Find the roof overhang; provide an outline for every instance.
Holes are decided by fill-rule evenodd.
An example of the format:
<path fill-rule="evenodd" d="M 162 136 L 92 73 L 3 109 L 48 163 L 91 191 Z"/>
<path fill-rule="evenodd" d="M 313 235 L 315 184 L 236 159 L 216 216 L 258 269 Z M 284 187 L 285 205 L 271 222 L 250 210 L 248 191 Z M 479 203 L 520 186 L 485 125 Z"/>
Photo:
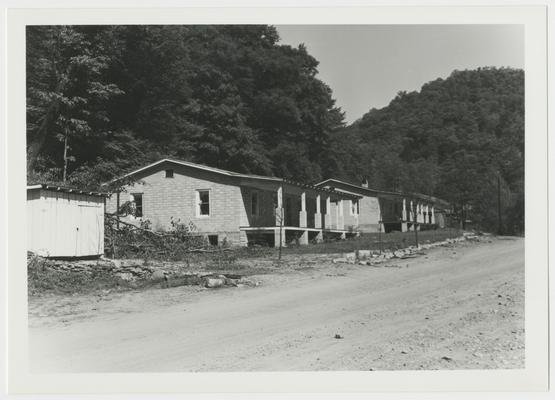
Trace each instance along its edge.
<path fill-rule="evenodd" d="M 331 178 L 315 184 L 315 186 L 322 186 L 327 185 L 332 186 L 334 183 L 346 186 L 351 190 L 362 195 L 367 195 L 391 199 L 403 198 L 410 199 L 423 200 L 448 206 L 450 204 L 446 201 L 435 197 L 417 193 L 408 193 L 388 191 L 367 188 L 332 178 Z"/>
<path fill-rule="evenodd" d="M 93 196 L 106 197 L 110 194 L 103 192 L 86 191 L 74 188 L 68 187 L 60 186 L 45 184 L 37 184 L 33 185 L 28 185 L 26 190 L 37 190 L 39 189 L 58 192 L 77 194 Z"/>
<path fill-rule="evenodd" d="M 125 181 L 133 176 L 149 170 L 165 163 L 177 166 L 183 166 L 199 170 L 205 171 L 232 178 L 239 178 L 242 184 L 246 181 L 257 182 L 263 181 L 280 185 L 290 185 L 329 194 L 333 194 L 350 198 L 360 198 L 360 195 L 333 190 L 314 185 L 301 183 L 291 180 L 275 177 L 240 173 L 229 171 L 194 163 L 185 161 L 169 159 L 166 158 L 133 171 L 111 181 L 101 184 L 103 186 L 120 181 Z"/>

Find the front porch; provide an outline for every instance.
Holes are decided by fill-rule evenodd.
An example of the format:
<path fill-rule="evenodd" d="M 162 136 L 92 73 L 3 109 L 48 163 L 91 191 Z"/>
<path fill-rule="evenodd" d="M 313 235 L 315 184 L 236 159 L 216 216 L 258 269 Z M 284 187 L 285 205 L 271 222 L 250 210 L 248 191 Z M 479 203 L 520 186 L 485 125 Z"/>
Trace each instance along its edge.
<path fill-rule="evenodd" d="M 358 196 L 327 189 L 319 188 L 289 181 L 273 182 L 259 182 L 251 180 L 242 184 L 242 189 L 244 217 L 239 229 L 247 238 L 247 242 L 252 243 L 262 242 L 274 245 L 285 245 L 294 243 L 305 245 L 311 242 L 319 242 L 331 238 L 343 238 L 357 231 L 358 225 Z"/>

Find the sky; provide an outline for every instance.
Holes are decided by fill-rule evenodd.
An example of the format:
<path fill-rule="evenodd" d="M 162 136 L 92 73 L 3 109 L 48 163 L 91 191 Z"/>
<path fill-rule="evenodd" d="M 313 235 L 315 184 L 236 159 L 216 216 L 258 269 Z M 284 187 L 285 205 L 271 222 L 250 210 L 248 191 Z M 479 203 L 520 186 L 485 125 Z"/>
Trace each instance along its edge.
<path fill-rule="evenodd" d="M 336 103 L 345 113 L 346 122 L 350 123 L 361 117 L 372 108 L 381 108 L 388 105 L 398 92 L 419 90 L 425 83 L 438 78 L 446 78 L 455 70 L 473 69 L 487 66 L 524 68 L 524 27 L 519 25 L 277 25 L 277 29 L 281 38 L 280 43 L 296 47 L 303 42 L 309 53 L 320 62 L 318 77 L 332 89 Z"/>

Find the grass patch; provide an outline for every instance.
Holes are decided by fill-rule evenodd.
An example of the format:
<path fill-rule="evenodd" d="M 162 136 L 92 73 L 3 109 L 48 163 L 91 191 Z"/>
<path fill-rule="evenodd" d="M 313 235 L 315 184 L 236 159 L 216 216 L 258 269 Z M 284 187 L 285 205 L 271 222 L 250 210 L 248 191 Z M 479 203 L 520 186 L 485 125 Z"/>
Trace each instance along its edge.
<path fill-rule="evenodd" d="M 82 294 L 92 293 L 102 290 L 124 290 L 143 289 L 155 287 L 167 287 L 168 283 L 163 280 L 141 279 L 130 281 L 125 280 L 104 269 L 93 270 L 89 273 L 76 271 L 62 271 L 51 268 L 49 260 L 38 257 L 29 257 L 28 262 L 28 295 L 37 296 L 48 294 L 70 295 L 75 293 Z M 262 261 L 266 259 L 277 259 L 279 249 L 267 247 L 245 247 L 245 248 L 227 249 L 213 253 L 197 254 L 192 255 L 188 260 L 199 269 L 212 272 L 223 273 L 239 273 L 243 275 L 263 274 L 275 271 L 274 264 L 269 260 Z M 290 246 L 282 249 L 283 256 L 299 255 L 345 253 L 361 250 L 393 250 L 410 246 L 415 244 L 415 232 L 393 232 L 386 234 L 373 233 L 346 240 L 340 240 L 302 246 Z M 422 231 L 418 233 L 419 243 L 433 242 L 458 237 L 463 232 L 453 229 Z M 183 284 L 195 284 L 187 274 L 187 267 L 181 276 L 171 277 L 176 282 L 171 282 L 169 286 L 179 286 Z M 261 262 L 257 263 L 258 258 Z"/>
<path fill-rule="evenodd" d="M 361 236 L 346 240 L 339 240 L 313 244 L 306 246 L 290 246 L 282 249 L 283 254 L 327 254 L 352 252 L 358 250 L 394 250 L 416 245 L 415 232 L 392 232 L 390 233 L 370 233 L 362 234 Z M 418 232 L 418 238 L 419 244 L 441 241 L 460 236 L 462 232 L 455 229 L 438 229 Z"/>

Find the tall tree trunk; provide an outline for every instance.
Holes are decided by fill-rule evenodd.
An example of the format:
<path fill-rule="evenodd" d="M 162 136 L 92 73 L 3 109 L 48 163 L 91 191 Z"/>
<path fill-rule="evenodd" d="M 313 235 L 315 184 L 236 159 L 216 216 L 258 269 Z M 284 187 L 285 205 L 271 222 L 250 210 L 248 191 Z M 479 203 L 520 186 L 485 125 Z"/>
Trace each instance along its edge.
<path fill-rule="evenodd" d="M 63 181 L 64 185 L 66 183 L 67 173 L 67 154 L 68 144 L 67 146 L 68 135 L 67 128 L 65 129 L 64 140 L 64 153 L 63 158 L 64 162 L 63 171 Z"/>
<path fill-rule="evenodd" d="M 27 149 L 27 170 L 28 172 L 33 170 L 36 164 L 38 157 L 41 153 L 45 143 L 48 136 L 48 131 L 52 121 L 57 113 L 58 109 L 58 100 L 54 100 L 51 104 L 47 109 L 42 121 L 37 131 L 34 136 L 34 139 L 28 144 Z"/>

